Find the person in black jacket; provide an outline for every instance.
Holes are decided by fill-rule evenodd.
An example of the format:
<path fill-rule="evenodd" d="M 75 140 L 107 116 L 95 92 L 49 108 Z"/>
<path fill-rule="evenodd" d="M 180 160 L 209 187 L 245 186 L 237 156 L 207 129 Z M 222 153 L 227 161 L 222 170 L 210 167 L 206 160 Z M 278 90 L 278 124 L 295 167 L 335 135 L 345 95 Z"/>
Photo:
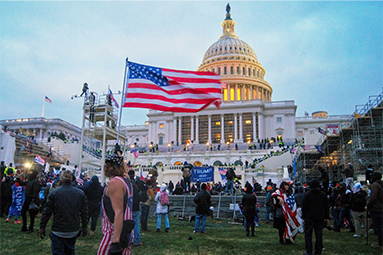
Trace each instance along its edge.
<path fill-rule="evenodd" d="M 254 220 L 257 212 L 256 211 L 257 198 L 256 197 L 253 193 L 253 189 L 250 183 L 247 182 L 245 186 L 245 193 L 242 198 L 241 206 L 243 206 L 243 214 L 245 215 L 246 221 L 246 236 L 249 236 L 250 227 L 251 229 L 251 235 L 254 236 L 255 221 Z"/>
<path fill-rule="evenodd" d="M 25 194 L 25 201 L 22 208 L 21 212 L 22 220 L 22 227 L 20 231 L 29 233 L 33 232 L 34 225 L 36 214 L 37 216 L 38 211 L 33 210 L 29 210 L 30 204 L 33 203 L 37 205 L 38 207 L 39 203 L 39 193 L 41 188 L 37 178 L 38 174 L 38 171 L 34 170 L 30 170 L 28 174 L 28 181 L 26 182 L 22 182 L 21 185 L 24 186 L 26 185 Z M 27 227 L 27 211 L 29 211 L 30 221 L 29 230 Z"/>
<path fill-rule="evenodd" d="M 88 203 L 85 193 L 80 189 L 73 186 L 71 182 L 72 178 L 72 173 L 68 169 L 61 172 L 60 178 L 61 186 L 53 190 L 49 195 L 41 217 L 40 226 L 38 232 L 38 236 L 42 239 L 44 239 L 46 226 L 53 213 L 52 231 L 50 235 L 51 243 L 51 249 L 53 254 L 65 254 L 75 254 L 75 247 L 76 239 L 80 231 L 81 231 L 83 237 L 87 236 L 88 228 L 87 230 L 88 222 Z"/>
<path fill-rule="evenodd" d="M 302 203 L 302 217 L 304 221 L 305 243 L 306 255 L 312 254 L 313 247 L 312 242 L 312 235 L 313 229 L 315 232 L 315 254 L 321 254 L 323 247 L 323 240 L 322 238 L 324 222 L 325 220 L 329 219 L 329 208 L 327 196 L 325 192 L 320 188 L 320 184 L 318 180 L 314 178 L 309 184 L 310 190 L 305 196 Z"/>
<path fill-rule="evenodd" d="M 99 178 L 95 175 L 94 175 L 87 186 L 84 191 L 87 197 L 89 208 L 89 218 L 91 222 L 90 236 L 93 236 L 96 228 L 98 219 L 100 214 L 101 201 L 103 193 L 103 188 L 100 184 L 99 182 Z"/>
<path fill-rule="evenodd" d="M 352 220 L 350 216 L 351 205 L 352 197 L 352 192 L 349 187 L 347 187 L 345 183 L 342 182 L 340 185 L 341 189 L 340 190 L 340 194 L 338 200 L 339 204 L 341 207 L 338 223 L 333 230 L 339 233 L 344 221 L 345 218 L 349 223 L 350 225 L 350 232 L 355 232 L 355 228 Z"/>
<path fill-rule="evenodd" d="M 353 218 L 355 222 L 355 231 L 356 233 L 352 236 L 357 238 L 362 236 L 361 227 L 365 223 L 366 219 L 366 214 L 365 209 L 367 198 L 368 195 L 366 191 L 362 189 L 362 184 L 358 182 L 354 186 L 353 190 L 353 194 L 351 204 L 351 208 L 353 212 Z M 365 227 L 365 233 L 363 234 L 367 235 L 368 227 Z"/>
<path fill-rule="evenodd" d="M 206 191 L 206 185 L 204 182 L 201 186 L 201 190 L 200 191 L 194 198 L 194 202 L 196 205 L 196 210 L 195 227 L 193 233 L 198 233 L 199 229 L 200 221 L 202 221 L 201 226 L 201 234 L 205 233 L 206 227 L 206 219 L 210 212 L 211 199 L 211 195 Z"/>
<path fill-rule="evenodd" d="M 322 186 L 325 192 L 328 193 L 329 185 L 329 176 L 327 170 L 323 169 L 325 168 L 319 167 L 318 170 L 320 171 L 321 175 L 320 179 L 322 182 Z"/>

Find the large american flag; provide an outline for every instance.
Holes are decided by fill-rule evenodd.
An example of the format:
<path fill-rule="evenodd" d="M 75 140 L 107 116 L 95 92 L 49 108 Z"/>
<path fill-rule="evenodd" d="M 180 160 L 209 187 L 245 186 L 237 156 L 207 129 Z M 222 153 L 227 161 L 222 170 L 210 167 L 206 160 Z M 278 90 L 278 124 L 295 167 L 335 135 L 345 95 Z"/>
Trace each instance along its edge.
<path fill-rule="evenodd" d="M 294 242 L 295 239 L 298 233 L 300 224 L 296 218 L 297 214 L 297 209 L 296 204 L 295 197 L 293 194 L 287 197 L 286 193 L 285 193 L 281 191 L 283 190 L 279 189 L 272 194 L 272 198 L 277 197 L 281 197 L 283 201 L 282 207 L 286 223 L 285 222 L 285 227 L 284 238 Z"/>
<path fill-rule="evenodd" d="M 128 107 L 145 108 L 163 111 L 178 112 L 197 112 L 202 110 L 213 103 L 218 109 L 221 103 L 221 85 L 220 76 L 212 72 L 181 71 L 139 64 L 127 61 L 128 74 L 126 87 L 125 100 L 123 107 Z"/>

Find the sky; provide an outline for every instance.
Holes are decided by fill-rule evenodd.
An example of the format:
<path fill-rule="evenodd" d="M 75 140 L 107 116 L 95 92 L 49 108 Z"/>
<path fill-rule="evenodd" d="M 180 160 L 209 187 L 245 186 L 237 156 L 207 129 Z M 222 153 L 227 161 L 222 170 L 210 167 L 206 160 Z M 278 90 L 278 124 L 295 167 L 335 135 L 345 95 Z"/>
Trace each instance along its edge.
<path fill-rule="evenodd" d="M 72 95 L 80 94 L 84 82 L 88 82 L 90 90 L 101 94 L 106 93 L 109 85 L 113 92 L 122 91 L 125 66 L 125 59 L 144 64 L 182 70 L 196 70 L 201 63 L 205 52 L 222 34 L 221 22 L 225 19 L 227 1 L 154 1 L 38 2 L 2 2 L 0 4 L 0 119 L 9 119 L 41 117 L 45 95 L 52 99 L 52 104 L 45 102 L 44 118 L 60 118 L 77 126 L 81 125 L 83 99 L 71 99 Z M 383 90 L 383 2 L 345 1 L 338 2 L 328 1 L 313 2 L 309 1 L 232 1 L 231 6 L 231 17 L 236 23 L 235 34 L 252 47 L 266 72 L 265 79 L 273 88 L 272 101 L 294 100 L 297 107 L 297 117 L 320 110 L 328 111 L 329 115 L 353 114 L 356 105 L 365 105 L 371 96 L 380 94 Z M 122 114 L 122 125 L 143 125 L 147 118 L 148 109 L 124 108 Z M 114 95 L 120 103 L 121 95 Z"/>

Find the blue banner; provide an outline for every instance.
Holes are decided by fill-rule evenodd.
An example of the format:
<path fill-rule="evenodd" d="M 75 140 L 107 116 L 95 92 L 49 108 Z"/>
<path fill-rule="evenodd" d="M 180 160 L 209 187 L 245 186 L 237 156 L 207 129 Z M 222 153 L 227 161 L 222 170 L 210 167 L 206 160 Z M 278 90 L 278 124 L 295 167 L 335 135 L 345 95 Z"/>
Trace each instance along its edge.
<path fill-rule="evenodd" d="M 14 184 L 12 187 L 12 203 L 9 209 L 9 215 L 21 215 L 21 211 L 25 198 L 25 188 L 22 186 L 18 186 Z"/>
<path fill-rule="evenodd" d="M 201 182 L 214 182 L 214 167 L 212 166 L 208 167 L 193 167 L 191 171 L 191 182 L 197 182 L 198 179 Z"/>

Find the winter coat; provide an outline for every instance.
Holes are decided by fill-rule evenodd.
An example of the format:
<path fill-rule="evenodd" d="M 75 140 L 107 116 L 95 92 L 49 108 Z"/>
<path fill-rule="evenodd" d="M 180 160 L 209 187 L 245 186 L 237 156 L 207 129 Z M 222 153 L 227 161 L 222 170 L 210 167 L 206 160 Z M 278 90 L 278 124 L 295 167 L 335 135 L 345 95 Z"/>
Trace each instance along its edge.
<path fill-rule="evenodd" d="M 241 204 L 243 207 L 243 214 L 246 216 L 256 215 L 256 208 L 257 200 L 256 196 L 252 193 L 245 193 L 242 198 L 242 200 Z"/>
<path fill-rule="evenodd" d="M 78 231 L 82 228 L 83 229 L 87 228 L 88 220 L 88 204 L 86 196 L 84 192 L 80 189 L 75 187 L 69 183 L 63 183 L 61 186 L 53 190 L 49 195 L 41 217 L 40 225 L 40 229 L 45 229 L 50 218 L 53 213 L 52 231 L 61 232 L 73 232 Z"/>
<path fill-rule="evenodd" d="M 205 190 L 203 190 L 201 189 L 199 193 L 194 197 L 194 202 L 196 205 L 196 213 L 199 214 L 209 214 L 209 210 L 211 203 L 211 197 L 209 193 Z"/>
<path fill-rule="evenodd" d="M 160 200 L 161 191 L 162 192 L 166 191 L 166 192 L 169 196 L 169 192 L 166 188 L 168 187 L 164 184 L 162 184 L 160 188 L 160 191 L 158 192 L 157 193 L 154 200 L 157 202 L 156 213 L 159 214 L 167 214 L 168 212 L 168 205 L 161 205 Z"/>
<path fill-rule="evenodd" d="M 374 211 L 383 212 L 383 204 L 382 200 L 383 194 L 383 184 L 382 180 L 377 180 L 370 186 L 371 192 L 370 196 L 366 204 L 369 211 Z"/>
<path fill-rule="evenodd" d="M 305 196 L 302 202 L 302 219 L 309 219 L 316 220 L 329 219 L 329 206 L 327 196 L 325 192 L 320 188 L 315 188 L 311 190 L 310 190 Z"/>

